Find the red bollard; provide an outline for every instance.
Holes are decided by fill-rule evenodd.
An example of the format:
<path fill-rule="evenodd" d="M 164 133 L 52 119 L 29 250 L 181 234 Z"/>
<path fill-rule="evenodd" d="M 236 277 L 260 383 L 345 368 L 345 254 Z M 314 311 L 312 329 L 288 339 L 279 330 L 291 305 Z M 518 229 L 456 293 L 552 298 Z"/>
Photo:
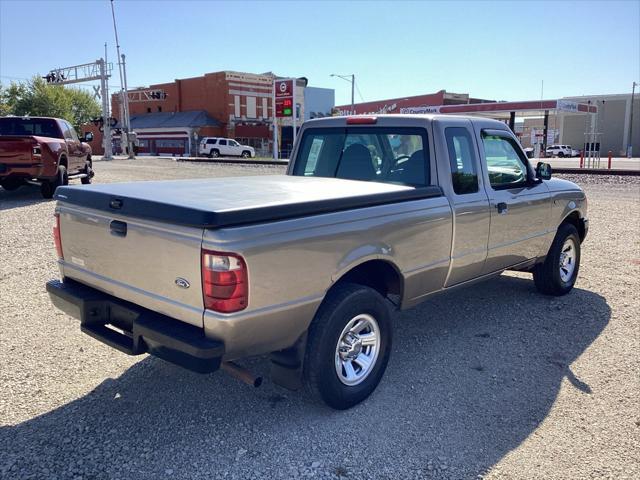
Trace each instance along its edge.
<path fill-rule="evenodd" d="M 608 169 L 611 169 L 612 163 L 612 151 L 608 151 Z"/>
<path fill-rule="evenodd" d="M 579 168 L 583 168 L 584 166 L 584 152 L 582 149 L 580 152 L 580 159 Z"/>

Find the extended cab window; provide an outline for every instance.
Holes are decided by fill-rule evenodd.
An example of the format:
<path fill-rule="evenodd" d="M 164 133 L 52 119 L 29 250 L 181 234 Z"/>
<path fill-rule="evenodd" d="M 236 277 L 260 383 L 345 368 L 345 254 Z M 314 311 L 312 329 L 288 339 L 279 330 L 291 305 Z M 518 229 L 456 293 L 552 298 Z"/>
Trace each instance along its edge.
<path fill-rule="evenodd" d="M 293 175 L 328 177 L 367 181 L 373 181 L 414 186 L 430 185 L 429 159 L 427 138 L 425 129 L 414 128 L 354 127 L 352 128 L 313 128 L 305 130 L 295 162 Z"/>
<path fill-rule="evenodd" d="M 518 153 L 517 148 L 514 144 L 515 142 L 510 138 L 499 135 L 494 135 L 483 133 L 483 143 L 486 160 L 489 179 L 491 186 L 495 189 L 502 189 L 520 186 L 526 182 L 527 176 L 527 168 L 525 163 Z"/>
<path fill-rule="evenodd" d="M 476 169 L 476 158 L 473 143 L 471 136 L 466 128 L 458 127 L 450 127 L 445 129 L 445 133 L 450 163 L 454 192 L 459 195 L 464 194 L 474 193 L 478 191 L 478 179 Z"/>

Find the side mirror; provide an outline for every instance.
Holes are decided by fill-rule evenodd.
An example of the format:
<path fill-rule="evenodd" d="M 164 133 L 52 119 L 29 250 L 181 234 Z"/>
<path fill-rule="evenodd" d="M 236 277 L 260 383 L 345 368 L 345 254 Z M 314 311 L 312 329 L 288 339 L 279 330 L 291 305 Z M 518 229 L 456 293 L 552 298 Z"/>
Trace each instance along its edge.
<path fill-rule="evenodd" d="M 84 134 L 83 141 L 86 142 L 90 142 L 93 140 L 94 136 L 92 132 L 87 132 Z"/>
<path fill-rule="evenodd" d="M 542 162 L 538 162 L 536 168 L 536 177 L 542 180 L 549 180 L 551 177 L 552 173 L 552 169 L 550 164 Z"/>

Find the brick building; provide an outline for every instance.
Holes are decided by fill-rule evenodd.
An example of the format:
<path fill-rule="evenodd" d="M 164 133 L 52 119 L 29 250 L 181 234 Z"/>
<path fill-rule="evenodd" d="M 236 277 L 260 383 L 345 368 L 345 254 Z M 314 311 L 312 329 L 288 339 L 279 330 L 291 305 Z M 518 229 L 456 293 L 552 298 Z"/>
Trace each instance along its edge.
<path fill-rule="evenodd" d="M 272 147 L 273 125 L 272 86 L 275 75 L 271 73 L 255 74 L 230 71 L 221 71 L 166 83 L 153 84 L 146 88 L 129 90 L 129 108 L 132 128 L 138 135 L 140 142 L 140 153 L 157 154 L 192 155 L 196 153 L 198 140 L 205 136 L 222 136 L 234 138 L 243 143 L 253 146 L 258 154 L 268 154 Z M 299 115 L 304 116 L 304 91 L 307 81 L 302 78 L 297 81 L 300 103 L 298 109 Z M 101 153 L 102 136 L 94 125 L 88 125 L 83 130 L 95 132 L 96 138 L 93 144 L 96 153 Z M 122 118 L 119 94 L 114 94 L 111 99 L 112 117 Z M 152 91 L 161 92 L 160 99 L 152 98 L 144 93 Z M 114 137 L 114 152 L 120 152 L 119 136 Z"/>

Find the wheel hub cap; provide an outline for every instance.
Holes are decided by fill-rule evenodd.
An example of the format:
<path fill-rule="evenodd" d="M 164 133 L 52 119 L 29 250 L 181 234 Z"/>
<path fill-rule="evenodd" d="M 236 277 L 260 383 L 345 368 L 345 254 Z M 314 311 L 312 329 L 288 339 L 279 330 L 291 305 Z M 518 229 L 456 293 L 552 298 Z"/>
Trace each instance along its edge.
<path fill-rule="evenodd" d="M 576 246 L 574 241 L 572 238 L 568 238 L 564 243 L 559 258 L 559 271 L 560 277 L 563 282 L 568 282 L 571 280 L 575 270 L 576 264 Z"/>
<path fill-rule="evenodd" d="M 339 337 L 336 347 L 335 360 L 335 368 L 337 376 L 344 385 L 355 386 L 362 382 L 374 369 L 380 348 L 380 332 L 378 324 L 374 317 L 368 314 L 360 314 L 351 319 L 346 325 Z"/>

